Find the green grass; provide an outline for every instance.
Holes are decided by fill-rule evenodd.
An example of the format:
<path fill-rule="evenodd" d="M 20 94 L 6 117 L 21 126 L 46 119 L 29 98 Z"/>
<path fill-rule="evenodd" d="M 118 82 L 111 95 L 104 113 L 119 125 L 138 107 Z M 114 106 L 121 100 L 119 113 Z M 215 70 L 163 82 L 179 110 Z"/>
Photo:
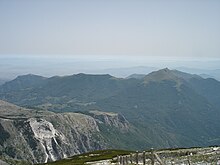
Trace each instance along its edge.
<path fill-rule="evenodd" d="M 78 165 L 82 165 L 86 163 L 87 162 L 97 161 L 109 159 L 112 159 L 118 155 L 124 155 L 132 153 L 133 151 L 115 150 L 103 150 L 99 151 L 96 151 L 87 153 L 74 156 L 70 157 L 66 159 L 61 160 L 54 162 L 43 164 L 46 165 Z"/>

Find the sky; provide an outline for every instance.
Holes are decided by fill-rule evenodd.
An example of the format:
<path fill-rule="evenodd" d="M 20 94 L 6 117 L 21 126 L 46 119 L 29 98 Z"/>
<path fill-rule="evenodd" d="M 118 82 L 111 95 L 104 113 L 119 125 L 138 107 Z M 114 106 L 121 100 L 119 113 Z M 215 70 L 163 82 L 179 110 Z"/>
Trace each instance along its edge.
<path fill-rule="evenodd" d="M 211 70 L 217 70 L 220 78 L 220 0 L 18 0 L 0 0 L 0 79 L 12 79 L 19 75 L 30 74 L 28 73 L 46 76 L 63 75 L 68 75 L 80 73 L 101 74 L 108 73 L 120 77 L 125 77 L 133 73 L 147 73 L 150 71 L 167 67 L 173 69 L 192 68 L 182 70 L 198 74 L 204 73 L 209 74 Z"/>
<path fill-rule="evenodd" d="M 220 58 L 220 0 L 18 0 L 0 0 L 0 56 L 13 56 L 17 55 L 26 56 L 48 56 L 52 57 L 57 56 L 68 57 L 66 56 L 76 57 L 81 56 L 94 58 L 102 56 L 107 57 L 111 56 L 134 57 L 190 58 Z"/>

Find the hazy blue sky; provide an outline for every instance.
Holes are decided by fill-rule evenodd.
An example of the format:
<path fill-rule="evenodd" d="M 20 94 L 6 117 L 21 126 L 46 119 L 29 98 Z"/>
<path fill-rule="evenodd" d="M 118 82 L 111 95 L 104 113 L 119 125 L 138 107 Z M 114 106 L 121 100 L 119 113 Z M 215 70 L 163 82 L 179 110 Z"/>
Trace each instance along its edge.
<path fill-rule="evenodd" d="M 145 56 L 182 57 L 220 57 L 220 0 L 0 0 L 0 55 L 10 55 L 14 54 L 29 55 L 68 55 L 72 56 L 81 55 L 130 55 L 134 56 L 139 55 Z"/>

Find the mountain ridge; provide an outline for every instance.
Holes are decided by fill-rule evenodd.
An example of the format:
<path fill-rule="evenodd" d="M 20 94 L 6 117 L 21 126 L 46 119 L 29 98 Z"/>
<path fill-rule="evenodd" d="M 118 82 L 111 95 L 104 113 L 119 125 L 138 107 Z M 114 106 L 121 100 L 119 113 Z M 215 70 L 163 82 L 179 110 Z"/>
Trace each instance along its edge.
<path fill-rule="evenodd" d="M 27 88 L 13 88 L 13 91 L 5 89 L 4 85 L 0 86 L 0 99 L 2 99 L 24 107 L 28 107 L 32 109 L 41 109 L 42 111 L 65 112 L 79 112 L 96 118 L 96 120 L 108 122 L 112 124 L 111 120 L 107 120 L 100 118 L 98 114 L 92 114 L 89 112 L 99 111 L 119 113 L 124 116 L 130 124 L 130 131 L 125 134 L 120 133 L 121 130 L 115 127 L 108 128 L 100 126 L 101 132 L 103 132 L 102 136 L 113 146 L 117 145 L 123 148 L 130 147 L 130 149 L 145 148 L 189 147 L 194 146 L 200 146 L 215 145 L 220 143 L 219 135 L 220 129 L 218 122 L 220 115 L 219 110 L 220 106 L 218 102 L 219 98 L 220 82 L 213 79 L 205 79 L 199 76 L 165 68 L 161 70 L 153 72 L 140 79 L 132 78 L 128 79 L 116 78 L 109 75 L 102 76 L 82 74 L 62 77 L 54 77 L 45 79 L 43 85 L 31 86 Z M 115 135 L 120 135 L 120 138 L 115 138 Z M 119 120 L 115 117 L 115 121 Z M 134 137 L 136 140 L 134 143 Z"/>

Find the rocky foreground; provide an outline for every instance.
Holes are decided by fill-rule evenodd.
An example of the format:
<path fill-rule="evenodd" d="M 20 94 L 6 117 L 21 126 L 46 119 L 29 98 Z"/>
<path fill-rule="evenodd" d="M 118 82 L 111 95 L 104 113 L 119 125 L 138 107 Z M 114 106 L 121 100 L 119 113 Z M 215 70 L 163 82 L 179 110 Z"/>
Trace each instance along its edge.
<path fill-rule="evenodd" d="M 109 127 L 113 127 L 126 132 L 129 127 L 129 123 L 123 117 L 118 115 L 119 114 L 93 111 L 89 113 L 91 116 L 79 113 L 56 113 L 45 111 L 41 111 L 22 108 L 12 104 L 0 100 L 0 156 L 13 159 L 22 160 L 32 163 L 44 163 L 61 159 L 66 158 L 70 156 L 95 150 L 105 149 L 108 145 L 100 129 L 100 126 L 108 128 Z"/>
<path fill-rule="evenodd" d="M 205 148 L 198 148 L 176 149 L 171 149 L 153 150 L 149 150 L 141 152 L 133 152 L 117 150 L 109 150 L 97 151 L 81 155 L 78 155 L 55 162 L 51 163 L 47 163 L 46 165 L 73 165 L 71 164 L 83 165 L 87 164 L 88 165 L 132 165 L 136 164 L 143 165 L 153 165 L 151 164 L 158 165 L 220 165 L 220 147 L 207 147 Z"/>

